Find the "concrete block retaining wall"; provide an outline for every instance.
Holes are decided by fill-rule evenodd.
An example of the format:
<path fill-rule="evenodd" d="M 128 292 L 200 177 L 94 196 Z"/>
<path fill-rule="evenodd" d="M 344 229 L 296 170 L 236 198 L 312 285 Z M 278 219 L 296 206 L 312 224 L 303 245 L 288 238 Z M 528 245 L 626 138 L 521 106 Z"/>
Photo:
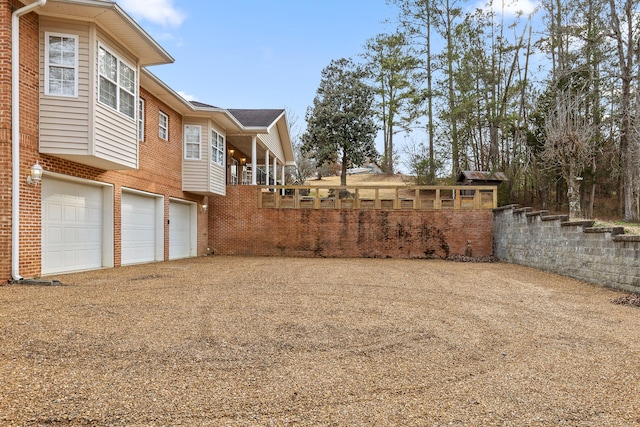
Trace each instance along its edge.
<path fill-rule="evenodd" d="M 564 275 L 595 284 L 640 293 L 640 235 L 624 235 L 623 227 L 593 227 L 594 221 L 569 221 L 566 215 L 550 215 L 545 211 L 534 211 L 530 208 L 519 208 L 513 205 L 500 208 L 494 210 L 494 256 L 502 261 L 529 266 Z"/>

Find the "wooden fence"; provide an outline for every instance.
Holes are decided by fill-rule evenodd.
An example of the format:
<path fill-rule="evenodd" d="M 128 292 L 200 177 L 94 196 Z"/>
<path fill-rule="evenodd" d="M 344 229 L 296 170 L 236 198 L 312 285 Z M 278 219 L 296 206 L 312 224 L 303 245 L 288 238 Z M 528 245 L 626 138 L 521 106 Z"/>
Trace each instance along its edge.
<path fill-rule="evenodd" d="M 493 186 L 359 186 L 355 187 L 345 186 L 274 186 L 260 186 L 258 201 L 258 208 L 293 209 L 375 209 L 398 210 L 434 210 L 451 209 L 456 210 L 471 209 L 492 209 L 497 207 L 497 187 Z"/>

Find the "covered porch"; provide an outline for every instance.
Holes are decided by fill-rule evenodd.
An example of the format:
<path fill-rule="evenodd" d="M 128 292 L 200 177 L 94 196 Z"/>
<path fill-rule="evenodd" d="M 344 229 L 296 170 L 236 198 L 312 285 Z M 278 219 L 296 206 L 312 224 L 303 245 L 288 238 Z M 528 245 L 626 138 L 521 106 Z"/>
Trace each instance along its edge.
<path fill-rule="evenodd" d="M 234 137 L 228 138 L 227 149 L 227 185 L 284 185 L 286 173 L 286 162 L 279 158 L 267 148 L 263 147 L 259 142 L 257 137 L 249 137 L 249 142 L 242 142 Z"/>
<path fill-rule="evenodd" d="M 245 127 L 243 132 L 227 135 L 227 185 L 285 185 L 286 167 L 295 165 L 293 150 L 288 130 L 288 126 L 284 110 L 246 110 L 230 109 L 229 112 Z"/>

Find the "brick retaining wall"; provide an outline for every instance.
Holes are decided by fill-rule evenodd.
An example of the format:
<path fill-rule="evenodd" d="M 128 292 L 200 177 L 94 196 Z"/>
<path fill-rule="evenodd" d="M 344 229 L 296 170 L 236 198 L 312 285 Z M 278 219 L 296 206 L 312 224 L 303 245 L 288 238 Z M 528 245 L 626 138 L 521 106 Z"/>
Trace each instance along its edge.
<path fill-rule="evenodd" d="M 564 275 L 595 284 L 640 293 L 640 236 L 632 235 L 623 235 L 623 227 L 592 227 L 594 221 L 568 221 L 568 216 L 558 215 L 547 215 L 546 211 L 535 212 L 530 208 L 517 208 L 517 205 L 494 209 L 494 255 L 502 261 L 529 266 Z"/>
<path fill-rule="evenodd" d="M 474 257 L 492 256 L 492 211 L 488 209 L 482 210 L 439 210 L 417 211 L 410 210 L 296 209 L 278 209 L 258 208 L 258 194 L 260 188 L 252 186 L 228 186 L 226 197 L 209 197 L 209 239 L 211 251 L 217 254 L 232 255 L 324 257 L 439 258 L 466 254 L 468 243 Z"/>

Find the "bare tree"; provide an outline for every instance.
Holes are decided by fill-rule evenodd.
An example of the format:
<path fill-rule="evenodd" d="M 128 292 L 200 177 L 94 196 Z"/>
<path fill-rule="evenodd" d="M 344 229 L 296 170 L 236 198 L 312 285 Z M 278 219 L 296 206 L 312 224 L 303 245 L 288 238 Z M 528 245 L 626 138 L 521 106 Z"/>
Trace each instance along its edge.
<path fill-rule="evenodd" d="M 305 183 L 307 179 L 315 173 L 316 169 L 314 161 L 308 153 L 304 153 L 301 148 L 302 144 L 301 138 L 302 132 L 299 122 L 299 116 L 287 107 L 286 113 L 290 136 L 292 143 L 296 163 L 295 166 L 287 168 L 287 180 L 289 184 L 297 185 L 301 185 Z"/>
<path fill-rule="evenodd" d="M 415 185 L 434 185 L 435 175 L 444 170 L 444 165 L 441 160 L 432 158 L 430 147 L 422 142 L 418 143 L 413 141 L 404 147 L 405 159 L 404 164 L 411 175 L 415 176 Z"/>
<path fill-rule="evenodd" d="M 567 195 L 569 202 L 569 212 L 570 218 L 581 217 L 580 186 L 581 175 L 586 166 L 590 165 L 594 152 L 594 143 L 597 132 L 596 127 L 592 122 L 592 118 L 584 114 L 584 109 L 586 98 L 585 93 L 572 93 L 569 89 L 557 93 L 555 105 L 548 112 L 545 123 L 545 140 L 541 156 L 549 167 L 558 167 L 567 185 Z"/>

